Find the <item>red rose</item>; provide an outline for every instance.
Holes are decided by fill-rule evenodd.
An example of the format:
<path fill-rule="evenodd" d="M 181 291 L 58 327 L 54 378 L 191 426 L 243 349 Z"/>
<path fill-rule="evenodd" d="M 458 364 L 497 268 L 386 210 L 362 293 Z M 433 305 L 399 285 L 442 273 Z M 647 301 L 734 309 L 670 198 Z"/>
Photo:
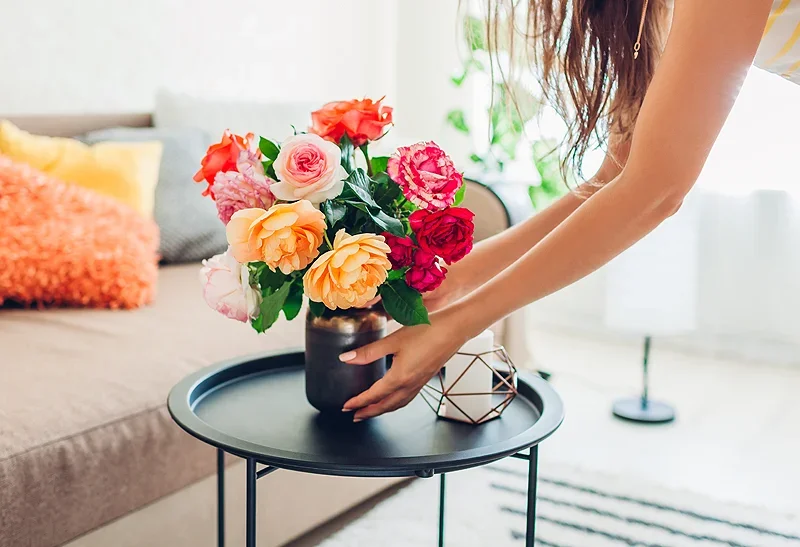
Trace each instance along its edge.
<path fill-rule="evenodd" d="M 216 175 L 221 172 L 238 171 L 237 164 L 241 152 L 248 149 L 251 143 L 255 138 L 253 134 L 249 134 L 244 137 L 232 133 L 225 129 L 221 142 L 211 145 L 201 163 L 201 168 L 193 177 L 196 182 L 206 181 L 209 185 L 202 195 L 210 195 L 214 198 L 213 186 Z M 257 155 L 261 153 L 256 150 Z"/>
<path fill-rule="evenodd" d="M 382 99 L 375 102 L 370 99 L 332 102 L 325 105 L 319 110 L 312 113 L 312 126 L 309 131 L 338 144 L 342 137 L 346 133 L 355 146 L 360 146 L 369 141 L 376 140 L 383 136 L 386 126 L 392 124 L 392 108 L 381 105 Z"/>
<path fill-rule="evenodd" d="M 407 272 L 405 279 L 408 286 L 422 293 L 431 291 L 440 286 L 444 279 L 447 270 L 439 265 L 438 260 L 435 255 L 421 249 L 419 249 L 414 253 L 413 260 L 413 264 Z"/>
<path fill-rule="evenodd" d="M 387 232 L 382 234 L 385 239 L 386 244 L 390 247 L 391 251 L 388 257 L 394 269 L 400 269 L 411 265 L 413 253 L 415 247 L 414 243 L 410 237 L 399 237 Z"/>
<path fill-rule="evenodd" d="M 415 234 L 418 243 L 421 249 L 441 257 L 448 265 L 458 261 L 472 250 L 474 229 L 474 214 L 467 209 L 459 207 L 451 207 L 434 213 L 426 210 L 418 210 L 411 214 L 409 219 L 411 227 Z"/>

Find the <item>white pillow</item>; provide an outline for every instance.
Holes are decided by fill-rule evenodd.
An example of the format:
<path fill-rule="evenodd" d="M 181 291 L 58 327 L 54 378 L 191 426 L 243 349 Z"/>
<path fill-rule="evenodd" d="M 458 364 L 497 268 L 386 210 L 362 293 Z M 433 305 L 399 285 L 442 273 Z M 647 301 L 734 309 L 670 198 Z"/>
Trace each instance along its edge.
<path fill-rule="evenodd" d="M 220 137 L 225 129 L 243 135 L 249 132 L 275 140 L 279 142 L 292 135 L 292 124 L 300 131 L 306 131 L 311 123 L 311 112 L 321 107 L 323 104 L 309 103 L 258 103 L 227 100 L 203 99 L 165 90 L 158 90 L 154 115 L 154 125 L 158 128 L 199 128 L 213 137 L 215 141 Z"/>

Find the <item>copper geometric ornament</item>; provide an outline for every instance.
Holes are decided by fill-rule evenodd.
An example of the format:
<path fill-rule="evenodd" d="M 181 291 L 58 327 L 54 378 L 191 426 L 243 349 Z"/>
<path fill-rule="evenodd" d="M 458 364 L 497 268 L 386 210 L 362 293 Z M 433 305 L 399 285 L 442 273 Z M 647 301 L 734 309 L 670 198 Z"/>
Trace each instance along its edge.
<path fill-rule="evenodd" d="M 473 425 L 480 424 L 501 416 L 503 412 L 518 394 L 517 385 L 517 370 L 503 346 L 496 346 L 493 350 L 477 354 L 473 353 L 458 352 L 455 354 L 474 358 L 458 378 L 445 390 L 445 383 L 446 367 L 425 385 L 420 393 L 423 399 L 428 405 L 439 417 L 463 422 L 469 420 Z M 472 366 L 484 366 L 492 370 L 492 385 L 487 387 L 486 391 L 463 393 L 453 393 L 453 389 Z M 458 405 L 458 398 L 468 396 L 483 396 L 491 397 L 492 409 L 480 416 L 472 416 Z M 467 420 L 463 420 L 443 415 L 445 405 L 451 405 L 463 415 Z"/>

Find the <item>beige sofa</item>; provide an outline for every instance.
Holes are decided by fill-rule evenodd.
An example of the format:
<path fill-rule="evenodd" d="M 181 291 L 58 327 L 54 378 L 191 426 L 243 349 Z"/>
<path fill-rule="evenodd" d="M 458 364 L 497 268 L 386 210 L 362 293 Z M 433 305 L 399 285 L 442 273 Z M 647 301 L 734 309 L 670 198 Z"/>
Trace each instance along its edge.
<path fill-rule="evenodd" d="M 171 420 L 164 406 L 169 389 L 181 378 L 205 366 L 237 355 L 301 346 L 304 321 L 281 322 L 263 336 L 246 326 L 229 320 L 208 309 L 200 296 L 197 264 L 162 267 L 155 304 L 135 311 L 64 309 L 30 310 L 0 308 L 0 547 L 122 547 L 147 546 L 194 547 L 215 545 L 215 451 L 184 433 Z M 260 547 L 283 545 L 386 488 L 393 480 L 333 478 L 281 471 L 258 483 Z M 17 125 L 37 133 L 67 135 L 118 125 L 144 126 L 151 122 L 148 115 L 12 119 Z M 500 231 L 525 211 L 508 209 L 493 190 L 472 183 L 466 205 L 476 212 L 479 239 Z M 227 539 L 230 546 L 244 543 L 243 465 L 231 457 L 227 496 Z M 506 321 L 498 331 L 521 328 Z"/>

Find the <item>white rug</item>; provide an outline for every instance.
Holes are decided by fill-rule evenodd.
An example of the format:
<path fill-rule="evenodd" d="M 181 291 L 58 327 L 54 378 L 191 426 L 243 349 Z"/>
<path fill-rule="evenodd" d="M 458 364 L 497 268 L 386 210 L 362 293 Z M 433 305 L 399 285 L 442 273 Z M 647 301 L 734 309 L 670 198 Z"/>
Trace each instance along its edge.
<path fill-rule="evenodd" d="M 657 486 L 545 464 L 540 473 L 536 545 L 543 547 L 608 547 L 631 546 L 654 547 L 800 547 L 800 518 L 772 513 L 763 509 L 731 505 L 693 494 L 668 490 Z M 446 520 L 446 545 L 454 547 L 518 547 L 524 545 L 527 469 L 527 463 L 519 460 L 505 460 L 491 466 L 447 475 Z M 437 538 L 439 477 L 417 480 L 320 544 L 321 547 L 402 547 L 435 546 Z"/>

